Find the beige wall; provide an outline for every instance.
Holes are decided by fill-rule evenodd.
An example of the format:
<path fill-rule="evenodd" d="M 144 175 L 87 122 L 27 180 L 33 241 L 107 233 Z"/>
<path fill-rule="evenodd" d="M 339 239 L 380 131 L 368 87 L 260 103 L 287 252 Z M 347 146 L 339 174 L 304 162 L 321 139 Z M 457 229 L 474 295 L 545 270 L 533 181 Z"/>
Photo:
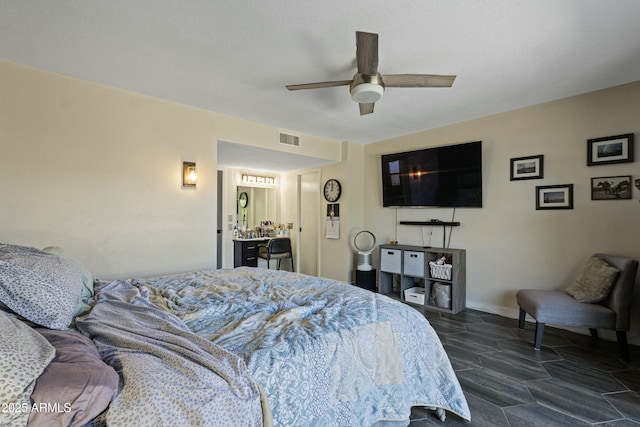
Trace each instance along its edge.
<path fill-rule="evenodd" d="M 429 244 L 430 227 L 396 225 L 396 221 L 406 220 L 451 219 L 454 210 L 442 208 L 418 209 L 398 209 L 382 208 L 380 180 L 380 154 L 478 140 L 483 140 L 483 209 L 457 209 L 454 218 L 462 224 L 453 230 L 450 247 L 467 249 L 467 306 L 516 317 L 515 292 L 521 288 L 558 289 L 575 276 L 581 263 L 593 252 L 604 252 L 640 258 L 640 217 L 639 192 L 634 187 L 633 200 L 607 201 L 591 201 L 590 196 L 590 179 L 594 177 L 628 175 L 640 179 L 639 162 L 586 167 L 586 139 L 635 132 L 638 139 L 640 102 L 640 82 L 596 92 L 372 144 L 365 146 L 365 224 L 384 242 L 397 239 L 401 244 L 442 246 L 442 229 L 434 227 L 432 239 Z M 574 210 L 536 211 L 535 206 L 535 186 L 565 184 L 574 184 Z M 544 180 L 509 181 L 510 158 L 544 154 Z M 633 317 L 632 338 L 638 343 L 640 333 L 640 308 Z M 636 309 L 640 307 L 640 289 L 634 296 Z"/>
<path fill-rule="evenodd" d="M 215 241 L 207 236 L 215 236 L 215 206 L 216 154 L 213 123 L 204 112 L 49 73 L 1 62 L 0 128 L 1 134 L 0 180 L 2 186 L 0 202 L 1 241 L 39 247 L 56 244 L 74 253 L 100 277 L 138 274 L 152 271 L 165 272 L 180 269 L 215 266 Z M 197 162 L 199 182 L 196 190 L 181 189 L 182 160 Z"/>
<path fill-rule="evenodd" d="M 154 274 L 200 268 L 214 268 L 216 264 L 216 199 L 217 141 L 239 142 L 266 148 L 286 150 L 287 146 L 278 146 L 277 133 L 279 129 L 152 98 L 129 92 L 11 63 L 0 61 L 0 242 L 42 247 L 50 245 L 62 246 L 78 256 L 96 276 L 104 278 Z M 341 159 L 341 143 L 302 134 L 306 145 L 295 152 L 333 160 Z M 196 190 L 181 189 L 181 161 L 196 161 L 200 180 Z M 235 199 L 228 204 L 223 198 L 223 215 L 235 214 Z M 224 229 L 225 249 L 231 251 L 231 233 Z"/>
<path fill-rule="evenodd" d="M 124 277 L 214 267 L 216 256 L 216 142 L 221 140 L 277 149 L 277 129 L 112 88 L 0 61 L 0 242 L 37 246 L 59 245 L 73 252 L 99 277 Z M 624 175 L 640 178 L 638 163 L 586 167 L 586 139 L 638 131 L 637 113 L 640 109 L 640 82 L 364 146 L 307 136 L 301 154 L 344 161 L 321 169 L 322 183 L 332 177 L 342 181 L 340 240 L 320 239 L 321 275 L 351 282 L 355 263 L 350 238 L 363 228 L 373 231 L 381 244 L 395 238 L 405 244 L 426 245 L 430 230 L 396 225 L 396 220 L 451 219 L 452 209 L 382 209 L 379 154 L 483 139 L 484 208 L 480 209 L 457 209 L 455 218 L 463 224 L 452 232 L 451 247 L 467 248 L 468 306 L 515 316 L 515 290 L 526 287 L 552 289 L 574 276 L 581 262 L 591 253 L 601 251 L 640 258 L 640 220 L 637 189 L 632 200 L 591 202 L 589 192 L 590 177 Z M 575 187 L 575 209 L 567 211 L 535 211 L 534 186 L 573 183 Z M 545 179 L 509 182 L 509 158 L 545 154 Z M 296 173 L 281 176 L 281 222 L 296 222 Z M 181 189 L 181 161 L 197 161 L 200 180 L 196 191 Z M 235 197 L 223 197 L 223 215 L 235 214 Z M 632 341 L 639 342 L 640 312 L 633 317 Z M 441 243 L 441 229 L 433 230 L 432 246 Z M 236 187 L 233 178 L 224 184 L 226 196 Z M 640 292 L 635 292 L 635 305 L 640 308 Z M 230 242 L 230 231 L 223 229 L 225 241 Z M 231 262 L 227 251 L 224 266 Z"/>
<path fill-rule="evenodd" d="M 351 243 L 355 234 L 363 229 L 364 217 L 364 203 L 366 196 L 362 191 L 364 178 L 362 174 L 364 149 L 364 145 L 343 142 L 343 161 L 338 164 L 322 167 L 322 186 L 329 179 L 334 178 L 340 181 L 342 190 L 341 197 L 337 202 L 340 206 L 340 239 L 326 239 L 326 212 L 328 203 L 322 196 L 321 205 L 322 216 L 321 256 L 321 276 L 352 283 L 355 279 L 355 253 L 352 248 Z"/>

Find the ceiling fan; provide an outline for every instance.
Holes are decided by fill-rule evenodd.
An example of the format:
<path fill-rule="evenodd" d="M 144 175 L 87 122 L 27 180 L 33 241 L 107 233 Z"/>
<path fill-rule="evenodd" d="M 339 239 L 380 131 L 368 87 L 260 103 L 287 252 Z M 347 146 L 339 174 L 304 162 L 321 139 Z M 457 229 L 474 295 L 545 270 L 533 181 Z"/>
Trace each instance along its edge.
<path fill-rule="evenodd" d="M 378 34 L 356 31 L 356 53 L 357 71 L 352 80 L 344 80 L 312 83 L 291 85 L 285 85 L 288 90 L 314 89 L 341 86 L 350 86 L 350 93 L 353 100 L 359 104 L 360 116 L 373 113 L 375 103 L 382 98 L 385 88 L 390 87 L 451 87 L 456 77 L 455 75 L 407 74 L 391 74 L 381 75 L 378 71 Z"/>

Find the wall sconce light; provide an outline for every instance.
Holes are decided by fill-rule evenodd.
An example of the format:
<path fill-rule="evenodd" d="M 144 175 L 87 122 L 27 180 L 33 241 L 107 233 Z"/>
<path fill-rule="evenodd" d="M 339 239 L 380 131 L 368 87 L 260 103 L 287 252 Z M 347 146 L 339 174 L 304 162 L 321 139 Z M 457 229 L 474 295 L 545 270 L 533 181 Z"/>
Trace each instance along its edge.
<path fill-rule="evenodd" d="M 196 188 L 197 177 L 196 166 L 195 162 L 183 162 L 183 171 L 182 184 L 183 188 Z"/>

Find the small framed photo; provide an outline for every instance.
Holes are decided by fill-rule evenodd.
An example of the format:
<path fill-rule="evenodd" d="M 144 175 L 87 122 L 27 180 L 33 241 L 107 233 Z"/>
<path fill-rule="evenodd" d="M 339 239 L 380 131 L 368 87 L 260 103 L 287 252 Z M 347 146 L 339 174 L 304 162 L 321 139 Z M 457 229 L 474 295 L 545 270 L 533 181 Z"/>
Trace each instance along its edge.
<path fill-rule="evenodd" d="M 615 176 L 611 177 L 597 177 L 591 178 L 591 200 L 610 200 L 631 199 L 631 176 Z"/>
<path fill-rule="evenodd" d="M 336 219 L 340 217 L 339 207 L 339 203 L 334 203 L 332 204 L 327 204 L 327 219 L 333 218 L 335 217 Z"/>
<path fill-rule="evenodd" d="M 606 164 L 634 162 L 634 133 L 619 135 L 601 138 L 589 139 L 587 142 L 587 166 Z"/>
<path fill-rule="evenodd" d="M 564 185 L 540 186 L 536 186 L 536 210 L 557 209 L 573 209 L 573 184 L 562 184 Z"/>
<path fill-rule="evenodd" d="M 526 157 L 512 158 L 510 162 L 510 180 L 512 181 L 516 180 L 537 179 L 543 179 L 543 155 L 537 155 Z"/>

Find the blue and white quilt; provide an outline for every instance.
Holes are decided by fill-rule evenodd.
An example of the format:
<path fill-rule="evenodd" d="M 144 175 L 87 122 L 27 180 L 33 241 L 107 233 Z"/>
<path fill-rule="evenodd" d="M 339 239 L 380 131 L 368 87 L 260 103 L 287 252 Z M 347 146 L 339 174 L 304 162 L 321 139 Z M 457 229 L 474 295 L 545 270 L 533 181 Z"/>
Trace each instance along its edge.
<path fill-rule="evenodd" d="M 180 318 L 195 334 L 243 358 L 251 375 L 264 391 L 268 399 L 275 426 L 370 426 L 382 421 L 393 421 L 408 424 L 412 405 L 437 408 L 443 418 L 445 409 L 469 420 L 469 408 L 448 358 L 436 333 L 422 314 L 401 302 L 337 281 L 290 272 L 242 267 L 232 270 L 215 270 L 128 281 L 135 287 L 144 287 L 150 301 Z"/>

